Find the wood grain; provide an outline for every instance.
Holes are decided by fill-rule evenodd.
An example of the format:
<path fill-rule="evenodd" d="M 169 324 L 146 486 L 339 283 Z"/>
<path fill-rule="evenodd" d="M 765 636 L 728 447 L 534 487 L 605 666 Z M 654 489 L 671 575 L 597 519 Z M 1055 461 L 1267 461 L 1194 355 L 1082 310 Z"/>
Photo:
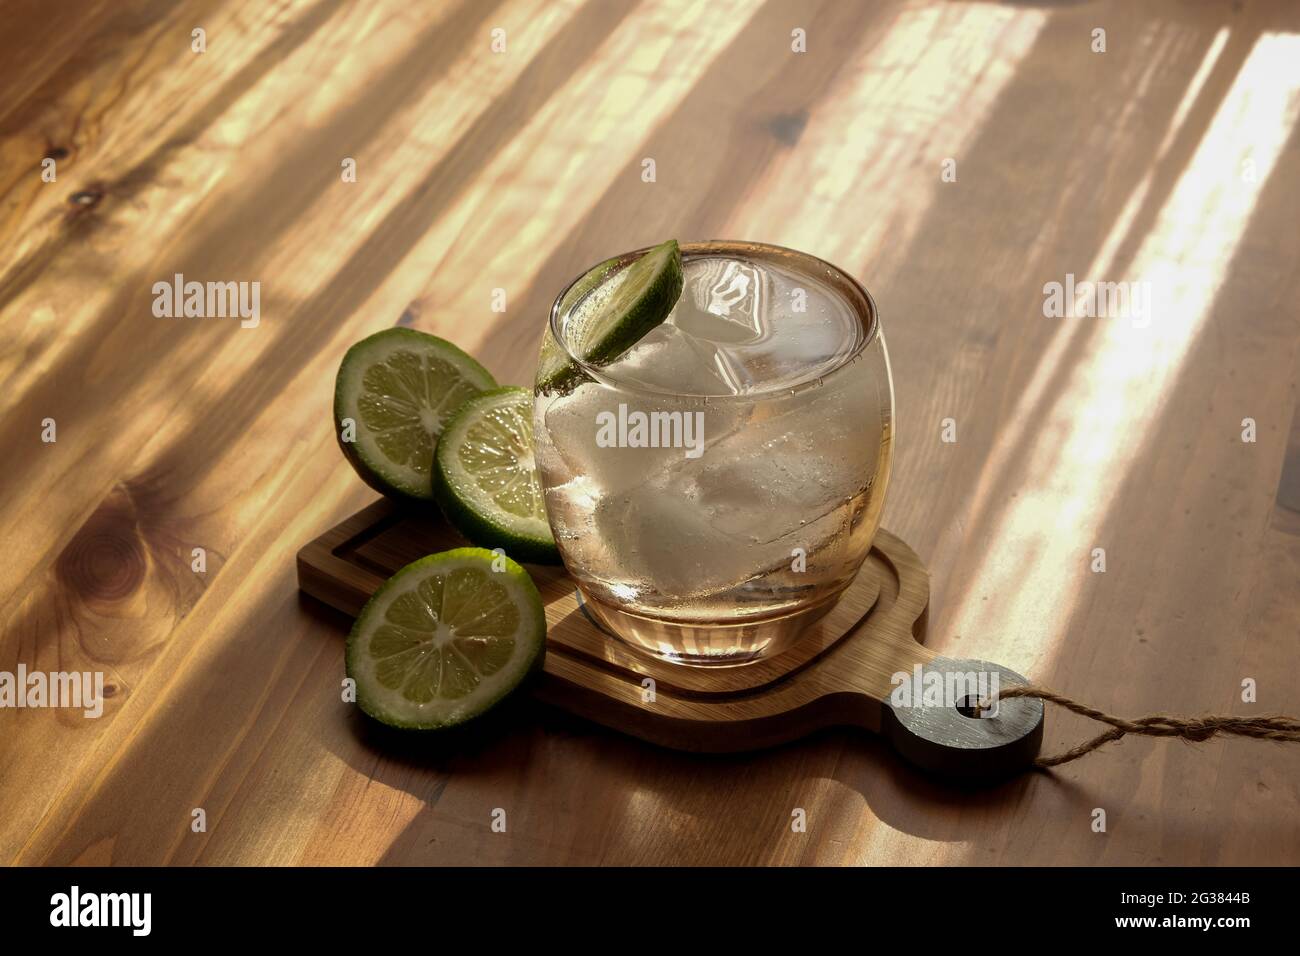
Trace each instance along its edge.
<path fill-rule="evenodd" d="M 461 748 L 410 752 L 376 741 L 340 696 L 344 618 L 296 596 L 294 551 L 371 498 L 336 454 L 328 413 L 334 368 L 350 342 L 399 321 L 445 336 L 478 355 L 501 381 L 528 382 L 547 305 L 582 265 L 662 239 L 750 238 L 805 249 L 859 276 L 879 303 L 894 370 L 899 426 L 885 525 L 917 549 L 933 573 L 929 647 L 946 656 L 988 658 L 1112 712 L 1300 712 L 1300 515 L 1296 482 L 1300 287 L 1300 8 L 1281 0 L 1052 3 L 610 0 L 428 2 L 72 0 L 9 4 L 0 38 L 0 375 L 6 386 L 0 430 L 8 454 L 0 483 L 0 670 L 98 668 L 114 691 L 98 721 L 57 710 L 0 710 L 0 861 L 23 863 L 1274 863 L 1300 863 L 1300 754 L 1262 743 L 1125 741 L 1066 769 L 974 794 L 947 790 L 911 772 L 870 737 L 838 730 L 762 754 L 698 757 L 652 748 L 538 705 Z M 1043 285 L 1066 277 L 1149 282 L 1162 303 L 1145 331 L 1119 319 L 1045 318 Z M 262 282 L 261 324 L 154 318 L 151 285 L 180 272 L 193 279 Z M 1093 731 L 1051 716 L 1047 749 Z M 508 833 L 490 832 L 494 807 L 508 810 Z M 792 808 L 806 809 L 807 833 L 790 832 Z M 790 51 L 792 29 L 807 30 L 807 53 Z M 42 419 L 56 419 L 58 442 L 41 442 Z M 1093 808 L 1108 810 L 1107 833 L 1091 830 Z M 206 29 L 207 52 L 190 52 L 194 28 Z M 343 159 L 357 160 L 357 182 L 341 181 Z M 656 182 L 641 181 L 642 159 L 656 159 Z M 506 30 L 506 52 L 491 52 L 493 28 Z M 56 159 L 57 181 L 41 181 L 44 157 Z M 206 549 L 206 572 L 191 571 L 193 548 Z M 507 290 L 507 312 L 491 311 L 495 288 Z"/>

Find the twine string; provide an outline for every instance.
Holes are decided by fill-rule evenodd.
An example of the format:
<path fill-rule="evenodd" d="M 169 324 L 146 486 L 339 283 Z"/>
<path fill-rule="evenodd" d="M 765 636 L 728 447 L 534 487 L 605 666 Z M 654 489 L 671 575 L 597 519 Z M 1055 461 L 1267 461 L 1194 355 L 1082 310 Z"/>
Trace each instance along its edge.
<path fill-rule="evenodd" d="M 1034 766 L 1047 768 L 1073 761 L 1129 734 L 1157 737 L 1174 737 L 1193 742 L 1200 742 L 1221 735 L 1300 743 L 1300 719 L 1281 715 L 1246 717 L 1215 715 L 1200 717 L 1182 717 L 1165 714 L 1156 714 L 1130 720 L 1107 713 L 1050 690 L 1030 685 L 1006 687 L 997 694 L 998 701 L 1021 697 L 1035 698 L 1053 703 L 1079 715 L 1110 725 L 1110 729 L 1076 746 L 1053 756 L 1036 758 Z M 981 705 L 980 710 L 987 709 L 987 705 Z"/>

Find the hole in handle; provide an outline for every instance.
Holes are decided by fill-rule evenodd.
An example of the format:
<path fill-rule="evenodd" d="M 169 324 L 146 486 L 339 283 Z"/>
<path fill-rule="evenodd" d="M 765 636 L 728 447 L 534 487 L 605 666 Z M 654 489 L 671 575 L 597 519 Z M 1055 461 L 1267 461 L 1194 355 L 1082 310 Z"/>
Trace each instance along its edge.
<path fill-rule="evenodd" d="M 981 698 L 977 695 L 968 695 L 956 704 L 955 708 L 960 715 L 969 719 L 983 719 L 997 716 L 997 710 L 996 706 L 990 708 L 981 704 Z"/>

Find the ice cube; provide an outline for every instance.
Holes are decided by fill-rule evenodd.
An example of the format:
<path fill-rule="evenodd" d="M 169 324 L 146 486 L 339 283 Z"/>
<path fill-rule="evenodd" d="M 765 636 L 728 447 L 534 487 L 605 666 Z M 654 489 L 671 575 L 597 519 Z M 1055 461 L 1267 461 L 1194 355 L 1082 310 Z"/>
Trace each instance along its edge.
<path fill-rule="evenodd" d="M 851 499 L 875 470 L 881 433 L 869 413 L 866 390 L 852 389 L 829 396 L 815 389 L 786 401 L 782 412 L 752 411 L 744 422 L 724 433 L 706 436 L 705 452 L 699 459 L 669 460 L 661 471 L 647 472 L 644 482 L 616 501 L 602 501 L 596 522 L 601 534 L 612 541 L 632 575 L 672 595 L 704 595 L 733 587 L 790 562 L 793 547 L 801 547 L 810 555 L 844 533 Z"/>
<path fill-rule="evenodd" d="M 588 476 L 594 494 L 619 496 L 644 483 L 648 475 L 669 473 L 674 464 L 699 457 L 701 436 L 705 449 L 737 430 L 748 410 L 733 403 L 720 403 L 653 391 L 644 392 L 612 388 L 602 383 L 589 382 L 570 393 L 538 401 L 538 427 L 550 440 L 538 443 L 538 464 L 550 485 L 568 481 L 571 476 Z M 642 420 L 642 433 L 635 433 L 637 417 Z M 653 434 L 659 447 L 646 446 Z M 614 441 L 603 445 L 597 439 Z M 669 444 L 661 446 L 665 436 Z"/>
<path fill-rule="evenodd" d="M 687 281 L 685 290 L 668 322 L 695 337 L 718 344 L 752 342 L 763 335 L 762 317 L 765 309 L 770 281 L 767 272 L 747 262 L 730 259 L 692 260 L 686 277 Z"/>
<path fill-rule="evenodd" d="M 646 387 L 657 391 L 689 396 L 731 394 L 732 387 L 716 357 L 716 347 L 668 322 L 654 328 L 616 361 L 604 368 L 612 380 Z"/>
<path fill-rule="evenodd" d="M 683 457 L 681 449 L 602 447 L 596 443 L 604 412 L 618 416 L 618 405 L 637 401 L 597 383 L 585 383 L 568 395 L 554 397 L 542 409 L 542 425 L 550 439 L 541 449 L 544 456 L 537 461 L 552 484 L 564 476 L 586 476 L 592 483 L 589 487 L 598 495 L 618 495 L 643 482 L 648 469 L 665 469 L 672 459 Z"/>

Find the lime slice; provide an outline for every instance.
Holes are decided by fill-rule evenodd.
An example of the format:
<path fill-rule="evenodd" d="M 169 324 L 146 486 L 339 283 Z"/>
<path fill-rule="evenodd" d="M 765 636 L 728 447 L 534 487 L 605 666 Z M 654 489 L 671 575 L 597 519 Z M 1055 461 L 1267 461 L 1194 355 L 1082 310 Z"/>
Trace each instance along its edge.
<path fill-rule="evenodd" d="M 448 418 L 468 399 L 496 386 L 494 378 L 470 356 L 443 339 L 410 328 L 391 328 L 370 336 L 353 345 L 345 355 L 337 375 L 334 404 L 335 434 L 344 453 L 362 479 L 378 491 L 430 501 L 433 449 Z M 349 420 L 354 423 L 351 436 L 345 427 Z"/>
<path fill-rule="evenodd" d="M 615 360 L 670 315 L 683 289 L 682 262 L 677 240 L 670 240 L 650 249 L 629 262 L 625 256 L 607 260 L 587 272 L 570 290 L 561 304 L 561 312 L 565 317 L 565 338 L 570 352 L 584 363 L 598 366 Z M 580 372 L 547 333 L 544 337 L 536 387 L 541 391 L 566 390 L 580 377 Z"/>
<path fill-rule="evenodd" d="M 538 388 L 549 391 L 562 388 L 566 391 L 581 377 L 576 367 L 557 343 L 549 329 L 544 333 L 536 378 Z M 558 311 L 561 316 L 566 315 L 576 302 L 580 301 L 614 271 L 626 262 L 626 257 L 616 257 L 606 260 L 591 268 L 570 287 L 559 304 Z"/>
<path fill-rule="evenodd" d="M 510 387 L 484 393 L 466 403 L 447 425 L 436 452 L 433 483 L 434 493 L 449 521 L 469 540 L 486 548 L 500 548 L 520 562 L 558 563 L 559 557 L 545 513 L 542 489 L 534 463 L 532 394 L 524 388 Z"/>
<path fill-rule="evenodd" d="M 546 625 L 541 596 L 525 570 L 512 560 L 482 548 L 461 548 L 426 557 L 399 570 L 369 600 L 354 624 L 347 642 L 346 673 L 355 681 L 357 703 L 366 714 L 390 726 L 418 729 L 437 729 L 456 725 L 486 712 L 516 688 L 543 661 Z"/>

